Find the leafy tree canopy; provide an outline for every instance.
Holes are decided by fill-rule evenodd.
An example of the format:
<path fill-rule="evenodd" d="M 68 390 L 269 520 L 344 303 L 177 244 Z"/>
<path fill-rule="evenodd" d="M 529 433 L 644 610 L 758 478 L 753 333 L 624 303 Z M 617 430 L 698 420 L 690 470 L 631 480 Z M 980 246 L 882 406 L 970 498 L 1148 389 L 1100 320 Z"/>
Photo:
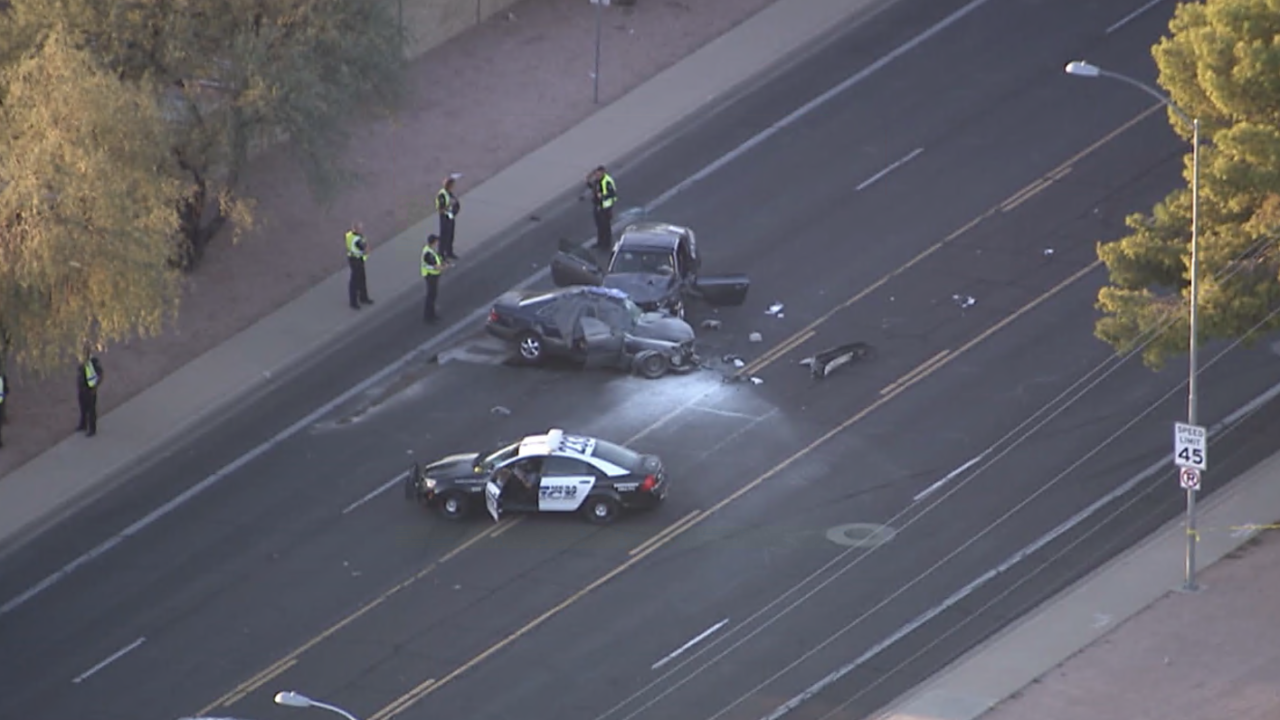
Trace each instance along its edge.
<path fill-rule="evenodd" d="M 1201 155 L 1199 223 L 1199 315 L 1201 339 L 1235 338 L 1280 326 L 1280 258 L 1277 254 L 1277 235 L 1280 231 L 1280 0 L 1210 0 L 1179 4 L 1170 25 L 1170 33 L 1154 46 L 1153 54 L 1159 70 L 1159 83 L 1177 105 L 1201 123 Z M 1095 332 L 1123 353 L 1147 343 L 1142 356 L 1152 367 L 1187 349 L 1191 219 L 1191 154 L 1187 155 L 1185 175 L 1189 186 L 1174 191 L 1148 215 L 1132 215 L 1126 220 L 1131 234 L 1117 241 L 1099 245 L 1099 255 L 1110 271 L 1110 285 L 1100 290 L 1098 306 L 1104 313 Z M 1190 141 L 1192 128 L 1175 114 L 1169 113 L 1175 130 Z"/>
<path fill-rule="evenodd" d="M 167 118 L 178 128 L 172 148 L 177 174 L 186 187 L 186 200 L 181 210 L 182 245 L 178 256 L 184 269 L 195 266 L 209 240 L 230 220 L 248 224 L 252 205 L 236 195 L 238 176 L 251 150 L 286 136 L 319 197 L 327 197 L 346 176 L 334 158 L 345 137 L 343 122 L 359 107 L 389 105 L 399 94 L 405 37 L 387 0 L 10 0 L 8 29 L 0 32 L 0 63 L 60 26 L 101 64 L 131 83 L 147 76 L 157 82 Z"/>
<path fill-rule="evenodd" d="M 5 126 L 19 129 L 0 140 L 0 254 L 23 261 L 0 268 L 0 336 L 8 329 L 13 351 L 38 366 L 47 366 L 60 351 L 77 352 L 81 337 L 104 342 L 155 329 L 179 296 L 171 278 L 149 266 L 158 258 L 185 272 L 195 267 L 209 241 L 228 223 L 238 231 L 252 222 L 252 199 L 237 193 L 238 178 L 252 150 L 285 139 L 322 200 L 348 178 L 336 160 L 347 120 L 362 108 L 389 108 L 399 95 L 405 37 L 387 0 L 0 0 L 0 102 Z M 95 264 L 79 276 L 69 274 L 66 251 Z M 130 326 L 106 316 L 116 312 L 135 321 Z M 155 244 L 157 237 L 168 238 L 168 250 Z M 51 60 L 48 70 L 37 67 L 42 57 Z"/>
<path fill-rule="evenodd" d="M 152 90 L 142 83 L 126 83 L 96 67 L 89 55 L 55 32 L 34 52 L 11 65 L 5 73 L 6 97 L 0 113 L 0 181 L 0 313 L 0 324 L 18 361 L 37 371 L 50 371 L 86 345 L 97 345 L 159 330 L 166 313 L 175 308 L 180 292 L 179 276 L 170 262 L 178 219 L 173 209 L 181 197 L 181 186 L 169 175 L 156 171 L 168 162 L 167 128 Z"/>

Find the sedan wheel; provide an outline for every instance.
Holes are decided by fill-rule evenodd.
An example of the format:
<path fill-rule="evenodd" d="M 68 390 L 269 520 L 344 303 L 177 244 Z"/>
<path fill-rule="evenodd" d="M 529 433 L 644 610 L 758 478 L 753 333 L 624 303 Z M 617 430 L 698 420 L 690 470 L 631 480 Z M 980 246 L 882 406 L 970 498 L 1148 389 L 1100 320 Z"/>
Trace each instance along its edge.
<path fill-rule="evenodd" d="M 517 341 L 519 354 L 522 360 L 531 363 L 536 363 L 541 361 L 544 351 L 542 340 L 537 334 L 530 332 L 525 332 L 520 335 Z"/>

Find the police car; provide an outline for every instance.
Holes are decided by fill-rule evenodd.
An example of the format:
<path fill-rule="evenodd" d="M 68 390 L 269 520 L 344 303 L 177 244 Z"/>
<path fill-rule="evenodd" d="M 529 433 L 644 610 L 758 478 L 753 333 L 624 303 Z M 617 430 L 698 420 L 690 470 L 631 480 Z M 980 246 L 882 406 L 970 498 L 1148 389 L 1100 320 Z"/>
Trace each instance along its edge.
<path fill-rule="evenodd" d="M 461 519 L 482 503 L 495 522 L 508 513 L 579 512 L 595 524 L 609 524 L 624 510 L 654 508 L 665 499 L 668 485 L 662 460 L 654 455 L 642 454 L 601 439 L 550 429 L 544 434 L 532 435 L 488 453 L 466 453 L 451 455 L 424 466 L 415 464 L 405 482 L 405 496 L 434 508 L 447 519 Z"/>

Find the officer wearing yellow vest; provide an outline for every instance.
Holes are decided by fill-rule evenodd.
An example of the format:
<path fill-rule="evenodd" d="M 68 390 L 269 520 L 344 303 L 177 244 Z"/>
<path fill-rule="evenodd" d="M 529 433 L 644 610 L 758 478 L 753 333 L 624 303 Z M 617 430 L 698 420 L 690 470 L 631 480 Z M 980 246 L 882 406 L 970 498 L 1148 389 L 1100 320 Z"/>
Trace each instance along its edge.
<path fill-rule="evenodd" d="M 440 276 L 446 265 L 443 257 L 439 250 L 440 240 L 439 236 L 433 234 L 428 237 L 427 243 L 423 250 L 420 265 L 421 274 L 424 279 L 426 290 L 424 306 L 424 323 L 434 323 L 438 321 L 435 305 L 437 297 Z"/>
<path fill-rule="evenodd" d="M 99 359 L 86 351 L 83 359 L 77 370 L 77 380 L 80 420 L 77 431 L 84 431 L 87 437 L 91 437 L 96 434 L 97 412 L 97 392 L 103 376 L 103 369 Z"/>
<path fill-rule="evenodd" d="M 462 177 L 460 173 L 452 173 L 444 182 L 435 200 L 439 221 L 440 253 L 444 260 L 457 260 L 458 256 L 454 252 L 454 237 L 456 218 L 460 211 L 460 201 L 453 191 L 455 182 Z"/>
<path fill-rule="evenodd" d="M 360 310 L 362 305 L 374 303 L 368 294 L 365 266 L 368 254 L 367 244 L 363 234 L 362 223 L 356 221 L 345 236 L 345 242 L 348 262 L 350 271 L 348 292 L 350 308 Z"/>
<path fill-rule="evenodd" d="M 6 400 L 8 389 L 7 378 L 4 373 L 2 368 L 0 368 L 0 447 L 3 447 L 2 436 L 2 432 L 5 421 Z"/>
<path fill-rule="evenodd" d="M 613 208 L 617 200 L 616 184 L 603 166 L 598 166 L 587 178 L 587 185 L 593 196 L 593 212 L 597 236 L 596 248 L 607 251 L 612 248 L 612 234 Z"/>

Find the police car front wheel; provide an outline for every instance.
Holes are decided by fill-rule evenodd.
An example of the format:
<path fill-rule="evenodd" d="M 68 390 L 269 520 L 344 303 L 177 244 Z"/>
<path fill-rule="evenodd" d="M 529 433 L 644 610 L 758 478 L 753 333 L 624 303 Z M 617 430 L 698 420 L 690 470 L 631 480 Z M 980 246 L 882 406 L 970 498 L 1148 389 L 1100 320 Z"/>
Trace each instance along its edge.
<path fill-rule="evenodd" d="M 609 524 L 615 520 L 619 511 L 619 506 L 616 500 L 606 495 L 589 497 L 583 508 L 583 512 L 590 522 L 601 525 Z"/>
<path fill-rule="evenodd" d="M 446 495 L 440 499 L 438 508 L 440 515 L 449 520 L 457 520 L 461 519 L 467 515 L 469 508 L 469 501 L 467 497 L 459 493 L 454 492 Z"/>

